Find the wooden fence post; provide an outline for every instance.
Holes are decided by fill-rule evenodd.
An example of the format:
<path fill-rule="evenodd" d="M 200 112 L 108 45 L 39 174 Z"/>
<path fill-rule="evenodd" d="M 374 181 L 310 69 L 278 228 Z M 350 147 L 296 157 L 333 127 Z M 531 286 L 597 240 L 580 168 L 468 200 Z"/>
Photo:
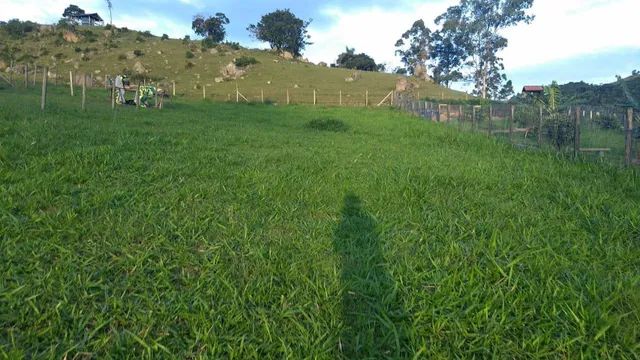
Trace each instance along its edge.
<path fill-rule="evenodd" d="M 112 82 L 111 93 L 111 100 L 112 110 L 115 110 L 115 81 Z"/>
<path fill-rule="evenodd" d="M 175 97 L 176 95 L 176 86 L 175 81 L 172 81 L 172 97 Z"/>
<path fill-rule="evenodd" d="M 541 104 L 539 107 L 539 119 L 537 136 L 537 140 L 539 148 L 543 147 L 542 146 L 542 141 L 543 121 L 543 107 Z"/>
<path fill-rule="evenodd" d="M 632 164 L 632 155 L 633 133 L 633 108 L 629 107 L 627 110 L 627 117 L 625 123 L 625 164 L 628 166 Z"/>
<path fill-rule="evenodd" d="M 515 111 L 515 105 L 511 105 L 511 111 L 509 121 L 509 141 L 512 142 L 513 142 L 513 130 Z"/>
<path fill-rule="evenodd" d="M 74 95 L 73 80 L 73 75 L 72 71 L 69 72 L 70 84 L 70 94 L 73 98 Z"/>
<path fill-rule="evenodd" d="M 288 105 L 290 105 L 290 98 L 289 91 L 287 88 L 286 93 L 287 106 Z"/>
<path fill-rule="evenodd" d="M 83 75 L 82 88 L 82 105 L 81 107 L 83 111 L 87 108 L 85 107 L 86 103 L 86 74 Z"/>
<path fill-rule="evenodd" d="M 203 84 L 202 89 L 202 93 L 203 99 L 207 100 L 206 99 L 206 84 Z M 236 88 L 236 92 L 238 91 Z"/>
<path fill-rule="evenodd" d="M 29 77 L 28 68 L 28 64 L 25 63 L 25 68 L 24 70 L 25 78 L 24 80 L 25 88 L 28 88 L 28 75 Z"/>
<path fill-rule="evenodd" d="M 34 64 L 34 71 L 33 82 L 33 86 L 35 89 L 37 76 L 38 69 L 37 65 Z"/>
<path fill-rule="evenodd" d="M 316 89 L 314 87 L 313 92 L 313 105 L 315 106 L 317 103 Z"/>
<path fill-rule="evenodd" d="M 492 119 L 493 111 L 492 105 L 490 105 L 489 108 L 489 120 L 488 135 L 489 137 L 492 135 L 493 127 Z"/>
<path fill-rule="evenodd" d="M 135 99 L 136 109 L 139 109 L 140 105 L 140 85 L 138 82 L 138 85 L 136 89 L 135 95 Z"/>
<path fill-rule="evenodd" d="M 476 129 L 476 106 L 472 106 L 472 131 Z"/>
<path fill-rule="evenodd" d="M 342 92 L 340 89 L 339 94 L 339 105 L 342 106 Z"/>
<path fill-rule="evenodd" d="M 265 90 L 261 89 L 261 103 L 264 104 L 264 91 Z"/>
<path fill-rule="evenodd" d="M 581 138 L 580 139 L 581 114 L 580 107 L 576 107 L 575 111 L 574 126 L 575 130 L 574 135 L 574 157 L 577 158 L 580 152 Z"/>
<path fill-rule="evenodd" d="M 369 94 L 368 90 L 366 90 L 365 95 L 365 107 L 368 107 L 369 103 Z"/>
<path fill-rule="evenodd" d="M 46 103 L 47 83 L 47 76 L 43 76 L 42 83 L 41 102 L 41 111 L 45 112 Z M 44 71 L 45 69 L 45 74 L 47 73 L 47 69 L 45 66 Z"/>

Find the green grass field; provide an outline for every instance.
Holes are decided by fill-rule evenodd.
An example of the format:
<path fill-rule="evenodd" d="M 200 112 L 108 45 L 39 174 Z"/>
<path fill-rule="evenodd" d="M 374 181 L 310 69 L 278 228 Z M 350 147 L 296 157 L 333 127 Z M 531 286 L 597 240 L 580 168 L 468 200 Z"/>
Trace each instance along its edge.
<path fill-rule="evenodd" d="M 79 98 L 68 98 L 65 89 L 53 88 L 46 114 L 40 114 L 36 91 L 0 91 L 0 358 L 234 358 L 348 358 L 638 358 L 640 347 L 640 178 L 637 171 L 600 164 L 569 162 L 550 153 L 520 151 L 493 139 L 413 118 L 394 110 L 221 104 L 209 102 L 174 102 L 161 111 L 123 108 L 112 114 L 103 91 L 90 92 L 88 113 L 80 112 Z M 341 120 L 324 129 L 322 119 Z"/>

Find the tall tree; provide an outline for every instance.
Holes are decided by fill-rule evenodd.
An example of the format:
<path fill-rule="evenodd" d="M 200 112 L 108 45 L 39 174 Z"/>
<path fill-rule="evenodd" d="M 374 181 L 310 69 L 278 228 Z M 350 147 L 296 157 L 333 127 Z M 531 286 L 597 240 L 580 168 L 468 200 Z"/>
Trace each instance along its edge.
<path fill-rule="evenodd" d="M 284 10 L 277 10 L 268 14 L 264 15 L 258 23 L 250 25 L 247 29 L 252 35 L 256 39 L 269 43 L 272 49 L 280 51 L 287 51 L 291 53 L 295 56 L 300 56 L 306 45 L 312 44 L 308 41 L 310 38 L 307 29 L 311 21 L 304 21 L 296 17 L 288 8 Z"/>
<path fill-rule="evenodd" d="M 76 5 L 71 4 L 64 11 L 62 15 L 62 16 L 66 18 L 70 18 L 76 16 L 85 14 L 85 11 Z"/>
<path fill-rule="evenodd" d="M 461 71 L 463 64 L 465 53 L 463 42 L 464 40 L 455 32 L 444 29 L 432 33 L 432 58 L 433 78 L 436 83 L 450 87 L 451 83 L 463 79 L 464 77 Z"/>
<path fill-rule="evenodd" d="M 222 42 L 226 35 L 225 25 L 231 23 L 224 13 L 219 12 L 213 16 L 206 18 L 202 15 L 196 15 L 192 23 L 192 28 L 196 34 L 204 37 L 216 43 Z"/>
<path fill-rule="evenodd" d="M 496 95 L 505 79 L 500 72 L 504 69 L 502 59 L 496 54 L 508 46 L 508 41 L 499 34 L 501 30 L 522 23 L 530 23 L 535 17 L 526 13 L 532 6 L 534 0 L 461 0 L 459 5 L 448 8 L 446 12 L 436 18 L 436 24 L 440 24 L 450 32 L 455 32 L 459 33 L 458 43 L 464 50 L 465 63 L 471 67 L 471 77 L 475 84 L 475 93 L 485 99 Z"/>
<path fill-rule="evenodd" d="M 112 1 L 110 0 L 106 0 L 107 6 L 109 11 L 110 19 L 110 23 L 111 27 L 113 27 L 112 16 Z"/>
<path fill-rule="evenodd" d="M 396 51 L 396 55 L 400 56 L 401 60 L 409 74 L 414 75 L 418 75 L 422 72 L 426 75 L 427 62 L 430 58 L 431 46 L 431 30 L 427 27 L 422 19 L 414 22 L 411 28 L 402 34 L 401 38 L 395 43 Z"/>

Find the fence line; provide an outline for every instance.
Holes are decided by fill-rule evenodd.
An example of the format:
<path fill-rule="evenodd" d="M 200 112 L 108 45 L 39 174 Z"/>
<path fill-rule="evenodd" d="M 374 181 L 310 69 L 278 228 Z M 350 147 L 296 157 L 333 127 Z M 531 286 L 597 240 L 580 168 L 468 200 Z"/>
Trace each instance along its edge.
<path fill-rule="evenodd" d="M 565 107 L 555 112 L 550 112 L 542 106 L 522 104 L 456 105 L 414 99 L 407 95 L 397 95 L 395 101 L 399 108 L 421 118 L 449 126 L 454 126 L 460 130 L 485 133 L 489 136 L 510 143 L 519 148 L 537 148 L 571 154 L 575 158 L 594 159 L 628 165 L 640 165 L 640 110 L 631 107 L 611 106 L 594 106 L 586 105 Z"/>

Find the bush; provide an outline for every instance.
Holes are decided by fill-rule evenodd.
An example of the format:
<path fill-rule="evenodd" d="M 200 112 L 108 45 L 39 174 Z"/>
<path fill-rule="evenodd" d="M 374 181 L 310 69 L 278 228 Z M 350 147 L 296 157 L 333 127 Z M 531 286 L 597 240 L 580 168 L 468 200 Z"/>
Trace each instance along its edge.
<path fill-rule="evenodd" d="M 131 31 L 126 27 L 123 27 L 119 29 L 119 32 L 123 33 L 127 33 Z"/>
<path fill-rule="evenodd" d="M 136 57 L 140 57 L 144 56 L 144 52 L 140 51 L 142 50 L 137 49 L 135 50 L 133 51 L 135 52 L 133 52 Z"/>
<path fill-rule="evenodd" d="M 575 128 L 573 120 L 571 117 L 563 114 L 553 114 L 548 117 L 545 120 L 542 131 L 542 135 L 554 145 L 559 150 L 573 143 L 575 136 Z"/>
<path fill-rule="evenodd" d="M 205 50 L 216 47 L 217 45 L 217 43 L 211 39 L 210 38 L 206 38 L 201 41 L 202 48 Z"/>
<path fill-rule="evenodd" d="M 240 44 L 237 42 L 227 42 L 229 41 L 223 43 L 223 44 L 234 50 L 240 50 L 241 48 Z"/>
<path fill-rule="evenodd" d="M 148 30 L 143 32 L 142 31 L 141 35 L 147 38 L 153 37 L 153 34 L 149 31 Z"/>
<path fill-rule="evenodd" d="M 318 118 L 314 119 L 307 123 L 307 127 L 315 130 L 335 132 L 344 132 L 349 129 L 348 125 L 341 120 L 333 118 Z"/>
<path fill-rule="evenodd" d="M 142 42 L 141 43 L 146 41 L 146 39 L 140 35 L 137 35 L 135 40 L 138 42 Z"/>
<path fill-rule="evenodd" d="M 111 30 L 113 29 L 112 25 L 108 24 L 106 25 L 105 26 L 105 30 Z"/>
<path fill-rule="evenodd" d="M 81 51 L 83 50 L 79 47 L 75 47 L 74 51 L 77 53 L 83 52 Z"/>
<path fill-rule="evenodd" d="M 36 23 L 29 21 L 22 22 L 17 19 L 11 19 L 6 24 L 2 25 L 2 27 L 10 37 L 17 38 L 23 37 L 27 34 L 32 32 L 37 31 L 38 28 Z"/>
<path fill-rule="evenodd" d="M 190 36 L 188 35 L 184 35 L 186 36 L 182 39 L 182 43 L 185 44 L 189 44 L 191 40 Z"/>
<path fill-rule="evenodd" d="M 169 40 L 169 36 L 167 34 L 163 34 L 161 38 L 162 41 L 167 40 Z"/>
<path fill-rule="evenodd" d="M 241 68 L 260 63 L 259 62 L 259 61 L 253 57 L 242 56 L 242 57 L 235 59 L 234 63 L 237 67 L 241 67 Z"/>
<path fill-rule="evenodd" d="M 185 69 L 190 69 L 194 67 L 196 65 L 193 62 L 187 61 L 185 65 Z"/>
<path fill-rule="evenodd" d="M 54 56 L 55 59 L 58 60 L 62 59 L 66 56 L 62 53 L 56 53 Z"/>
<path fill-rule="evenodd" d="M 186 57 L 187 59 L 191 59 L 195 57 L 196 56 L 192 53 L 194 52 L 188 51 L 186 51 Z"/>
<path fill-rule="evenodd" d="M 600 115 L 602 116 L 597 116 L 594 120 L 595 123 L 600 127 L 604 129 L 615 130 L 621 130 L 625 129 L 623 123 L 616 118 L 612 116 L 604 115 Z"/>
<path fill-rule="evenodd" d="M 127 58 L 128 57 L 124 54 L 120 54 L 119 56 L 118 54 L 118 60 L 126 60 Z"/>

